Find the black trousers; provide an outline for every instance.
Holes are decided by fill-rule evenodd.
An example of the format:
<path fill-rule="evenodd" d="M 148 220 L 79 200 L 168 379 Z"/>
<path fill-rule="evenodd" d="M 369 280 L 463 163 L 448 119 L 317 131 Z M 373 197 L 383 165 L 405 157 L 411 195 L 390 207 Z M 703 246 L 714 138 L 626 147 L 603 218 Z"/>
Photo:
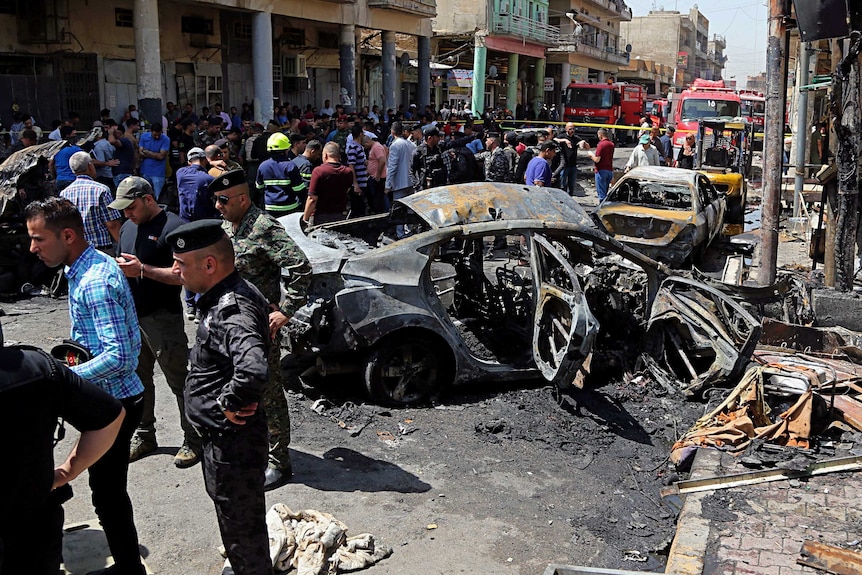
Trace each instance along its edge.
<path fill-rule="evenodd" d="M 269 447 L 266 417 L 261 417 L 234 432 L 204 433 L 202 442 L 203 452 L 203 472 L 206 490 L 215 505 L 222 541 L 234 572 L 238 575 L 272 575 L 272 566 L 269 555 L 267 530 L 265 520 L 266 508 L 264 486 Z"/>
<path fill-rule="evenodd" d="M 89 482 L 92 492 L 92 501 L 96 512 L 104 531 L 115 563 L 122 574 L 143 574 L 137 533 L 134 521 L 132 505 L 127 490 L 130 440 L 141 419 L 143 408 L 143 393 L 133 397 L 120 400 L 126 413 L 116 440 L 105 455 L 89 469 Z"/>
<path fill-rule="evenodd" d="M 45 502 L 42 506 L 36 508 L 29 512 L 13 518 L 9 517 L 0 518 L 0 575 L 57 575 L 61 561 L 64 514 L 62 506 L 58 503 Z"/>

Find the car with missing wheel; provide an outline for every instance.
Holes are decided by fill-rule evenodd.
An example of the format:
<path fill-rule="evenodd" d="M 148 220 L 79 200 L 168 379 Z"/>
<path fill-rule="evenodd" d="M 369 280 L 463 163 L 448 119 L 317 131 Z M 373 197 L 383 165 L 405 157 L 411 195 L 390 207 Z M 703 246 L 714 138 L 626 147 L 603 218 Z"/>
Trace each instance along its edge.
<path fill-rule="evenodd" d="M 716 189 L 707 176 L 697 171 L 672 167 L 645 166 L 634 168 L 626 173 L 614 184 L 597 210 L 598 217 L 604 229 L 618 240 L 651 257 L 675 268 L 698 259 L 721 231 L 725 212 L 725 198 Z"/>
<path fill-rule="evenodd" d="M 378 403 L 401 405 L 425 400 L 451 384 L 541 377 L 561 388 L 582 384 L 585 375 L 610 363 L 619 366 L 646 351 L 684 379 L 703 387 L 735 375 L 748 360 L 759 333 L 759 322 L 728 296 L 700 282 L 671 275 L 670 269 L 623 245 L 598 228 L 581 206 L 562 190 L 493 183 L 476 183 L 430 189 L 396 201 L 389 213 L 307 227 L 297 213 L 278 219 L 310 261 L 313 276 L 306 303 L 287 324 L 285 374 L 306 379 L 349 373 L 360 375 L 371 398 Z M 493 236 L 507 236 L 508 250 L 488 250 Z"/>

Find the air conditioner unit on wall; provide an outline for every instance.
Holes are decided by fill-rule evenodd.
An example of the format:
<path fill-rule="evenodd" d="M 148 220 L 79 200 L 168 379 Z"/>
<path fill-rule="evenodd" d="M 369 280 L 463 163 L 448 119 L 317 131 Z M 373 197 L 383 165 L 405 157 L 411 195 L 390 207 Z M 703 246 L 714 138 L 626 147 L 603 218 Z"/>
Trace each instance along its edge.
<path fill-rule="evenodd" d="M 306 77 L 284 77 L 283 90 L 288 93 L 306 91 L 310 90 L 310 80 Z"/>
<path fill-rule="evenodd" d="M 285 55 L 283 61 L 283 73 L 285 78 L 307 78 L 308 76 L 306 61 L 306 56 L 299 54 L 294 55 Z"/>

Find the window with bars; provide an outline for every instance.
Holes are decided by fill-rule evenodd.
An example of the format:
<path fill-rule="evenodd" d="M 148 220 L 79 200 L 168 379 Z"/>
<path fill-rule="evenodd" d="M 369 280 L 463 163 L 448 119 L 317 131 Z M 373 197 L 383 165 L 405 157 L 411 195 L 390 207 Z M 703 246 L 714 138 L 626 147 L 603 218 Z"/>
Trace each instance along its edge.
<path fill-rule="evenodd" d="M 233 29 L 235 39 L 244 40 L 251 40 L 252 36 L 252 26 L 250 22 L 244 21 L 237 21 L 239 22 L 234 22 Z"/>
<path fill-rule="evenodd" d="M 115 8 L 115 24 L 117 27 L 130 28 L 134 28 L 133 14 L 133 10 L 129 9 L 119 8 Z"/>

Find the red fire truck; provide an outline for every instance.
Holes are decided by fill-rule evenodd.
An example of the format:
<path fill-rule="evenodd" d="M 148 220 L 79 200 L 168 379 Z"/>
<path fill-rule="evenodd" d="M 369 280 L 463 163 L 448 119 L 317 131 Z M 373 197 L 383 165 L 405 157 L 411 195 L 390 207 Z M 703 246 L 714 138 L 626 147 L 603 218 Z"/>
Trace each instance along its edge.
<path fill-rule="evenodd" d="M 647 108 L 654 125 L 664 129 L 667 124 L 669 109 L 669 104 L 668 100 L 664 98 L 660 98 L 647 103 Z"/>
<path fill-rule="evenodd" d="M 742 90 L 738 92 L 741 100 L 741 116 L 747 120 L 753 127 L 754 132 L 753 149 L 758 150 L 762 150 L 765 114 L 765 98 L 763 94 L 759 92 L 748 90 Z"/>
<path fill-rule="evenodd" d="M 698 129 L 698 119 L 730 119 L 739 117 L 741 113 L 741 98 L 732 88 L 726 88 L 723 80 L 710 81 L 698 78 L 694 80 L 690 88 L 682 92 L 674 98 L 671 117 L 676 128 L 673 145 L 680 146 L 684 143 L 685 136 L 689 134 L 696 134 Z"/>
<path fill-rule="evenodd" d="M 608 84 L 572 83 L 567 87 L 564 111 L 564 120 L 568 122 L 615 125 L 613 124 L 638 125 L 640 116 L 644 111 L 646 93 L 642 86 L 635 84 L 618 83 Z M 595 141 L 596 126 L 576 126 L 576 135 Z M 617 141 L 631 139 L 634 133 L 627 130 L 616 131 L 612 129 L 612 139 Z"/>

